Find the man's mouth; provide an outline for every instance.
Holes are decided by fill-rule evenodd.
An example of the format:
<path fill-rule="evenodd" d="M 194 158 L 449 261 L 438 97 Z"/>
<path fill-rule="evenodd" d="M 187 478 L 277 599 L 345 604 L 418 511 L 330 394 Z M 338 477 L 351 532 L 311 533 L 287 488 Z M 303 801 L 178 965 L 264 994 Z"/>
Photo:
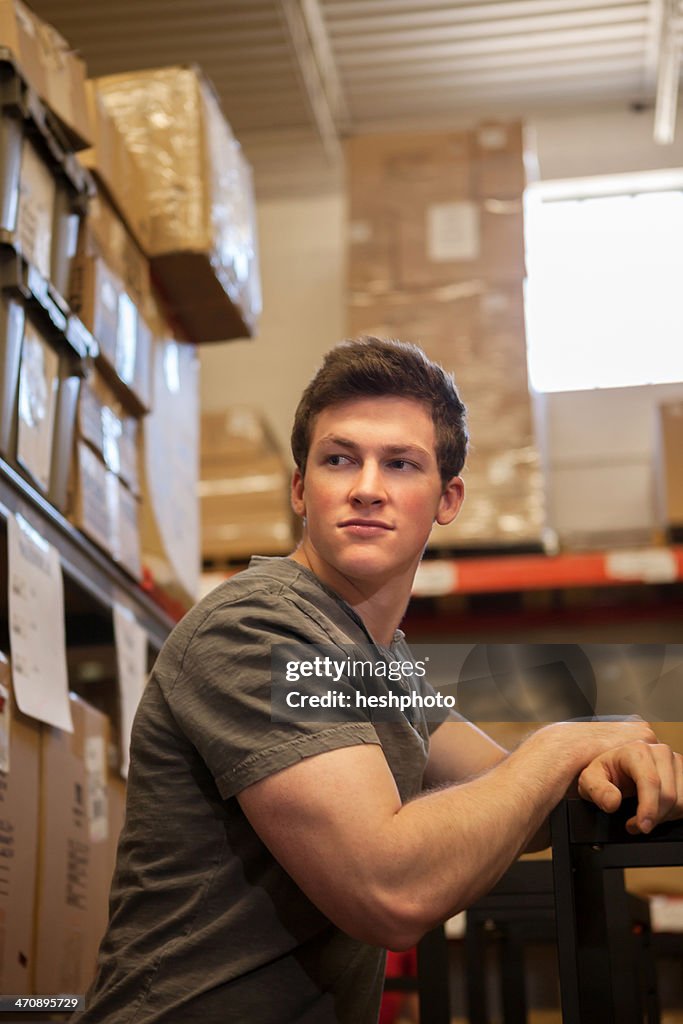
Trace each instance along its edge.
<path fill-rule="evenodd" d="M 361 536 L 365 535 L 370 536 L 393 530 L 395 528 L 384 521 L 378 520 L 359 518 L 353 518 L 340 522 L 338 527 Z"/>

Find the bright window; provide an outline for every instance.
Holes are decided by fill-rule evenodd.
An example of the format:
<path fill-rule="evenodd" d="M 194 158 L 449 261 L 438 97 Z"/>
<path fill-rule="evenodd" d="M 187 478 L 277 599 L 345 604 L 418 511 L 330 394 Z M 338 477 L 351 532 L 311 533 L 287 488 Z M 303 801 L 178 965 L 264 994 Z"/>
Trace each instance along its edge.
<path fill-rule="evenodd" d="M 528 276 L 526 298 L 528 362 L 531 385 L 536 391 L 553 392 L 683 381 L 683 170 L 539 184 L 528 188 L 525 214 Z"/>

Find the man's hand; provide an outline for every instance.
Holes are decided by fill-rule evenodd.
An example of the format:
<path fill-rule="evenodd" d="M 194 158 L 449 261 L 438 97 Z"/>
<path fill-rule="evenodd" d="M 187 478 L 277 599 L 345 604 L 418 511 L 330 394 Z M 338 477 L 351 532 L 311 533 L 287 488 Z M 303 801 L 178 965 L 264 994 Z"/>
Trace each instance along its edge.
<path fill-rule="evenodd" d="M 606 751 L 590 762 L 581 773 L 578 780 L 579 795 L 593 802 L 604 811 L 613 812 L 621 805 L 622 797 L 638 794 L 637 814 L 629 819 L 626 826 L 630 834 L 649 833 L 654 826 L 664 821 L 683 817 L 683 756 L 664 744 L 639 740 Z"/>

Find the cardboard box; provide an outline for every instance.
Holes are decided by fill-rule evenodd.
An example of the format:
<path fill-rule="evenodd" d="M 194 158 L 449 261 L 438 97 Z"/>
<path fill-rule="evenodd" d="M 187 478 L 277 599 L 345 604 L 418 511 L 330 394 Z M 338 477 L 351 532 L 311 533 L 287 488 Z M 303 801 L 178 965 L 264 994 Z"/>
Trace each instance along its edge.
<path fill-rule="evenodd" d="M 447 197 L 448 188 L 443 186 L 425 195 L 416 195 L 411 211 L 405 213 L 397 223 L 397 238 L 398 252 L 397 287 L 419 288 L 462 281 L 489 279 L 521 281 L 525 276 L 523 219 L 521 199 L 503 200 L 452 200 Z"/>
<path fill-rule="evenodd" d="M 238 461 L 232 463 L 226 459 L 202 460 L 201 477 L 198 488 L 200 499 L 202 554 L 204 559 L 236 560 L 246 558 L 253 554 L 288 554 L 294 548 L 293 517 L 290 502 L 290 475 L 288 467 L 278 452 L 272 451 L 246 462 Z"/>
<path fill-rule="evenodd" d="M 428 546 L 433 549 L 449 549 L 506 546 L 530 543 L 541 545 L 545 534 L 545 502 L 544 483 L 538 454 L 533 444 L 525 448 L 512 448 L 507 451 L 474 449 L 469 455 L 463 477 L 465 484 L 465 502 L 455 521 L 447 526 L 434 526 Z"/>
<path fill-rule="evenodd" d="M 206 342 L 253 335 L 261 307 L 254 205 L 251 172 L 210 87 L 196 68 L 179 66 L 103 77 L 94 80 L 95 88 L 124 137 L 141 170 L 141 186 L 150 215 L 151 226 L 148 252 L 158 286 L 168 307 L 191 341 Z"/>
<path fill-rule="evenodd" d="M 464 475 L 467 495 L 463 510 L 451 526 L 433 530 L 431 547 L 450 548 L 543 544 L 545 525 L 543 478 L 533 436 L 533 419 L 527 379 L 523 284 L 525 272 L 522 193 L 527 175 L 527 142 L 522 124 L 480 124 L 470 131 L 365 137 L 347 143 L 349 217 L 348 333 L 395 338 L 420 345 L 430 357 L 452 374 L 468 410 L 468 427 L 472 442 Z"/>
<path fill-rule="evenodd" d="M 96 368 L 83 382 L 78 403 L 77 422 L 78 436 L 96 450 L 109 470 L 118 475 L 135 494 L 139 494 L 138 435 L 140 428 L 140 419 L 127 411 L 104 377 Z"/>
<path fill-rule="evenodd" d="M 51 260 L 52 236 L 56 190 L 55 179 L 51 170 L 33 145 L 28 139 L 24 139 L 22 150 L 16 228 L 16 246 L 28 262 L 32 264 L 46 280 L 51 278 Z"/>
<path fill-rule="evenodd" d="M 41 490 L 47 492 L 49 487 L 59 375 L 59 354 L 28 318 L 25 323 L 19 374 L 16 462 L 27 471 Z"/>
<path fill-rule="evenodd" d="M 83 377 L 85 371 L 81 359 L 68 352 L 60 354 L 59 379 L 56 407 L 48 497 L 51 503 L 66 514 L 68 504 L 68 490 L 73 454 L 78 401 Z"/>
<path fill-rule="evenodd" d="M 657 522 L 671 541 L 683 541 L 683 401 L 674 401 L 659 405 L 657 412 L 655 460 L 655 486 Z"/>
<path fill-rule="evenodd" d="M 47 73 L 43 61 L 43 47 L 37 29 L 37 16 L 20 0 L 0 0 L 0 45 L 7 47 L 12 53 L 21 71 L 33 88 L 43 100 L 47 103 L 48 88 Z"/>
<path fill-rule="evenodd" d="M 529 180 L 529 168 L 525 160 L 525 151 L 524 128 L 520 121 L 507 124 L 498 122 L 480 123 L 473 133 L 473 165 L 474 193 L 480 198 L 495 198 L 520 197 Z"/>
<path fill-rule="evenodd" d="M 10 49 L 26 79 L 57 118 L 71 145 L 78 150 L 89 144 L 89 126 L 85 95 L 85 65 L 56 29 L 41 19 L 20 0 L 0 0 L 0 45 Z"/>
<path fill-rule="evenodd" d="M 96 359 L 98 367 L 105 373 L 121 399 L 135 412 L 142 413 L 148 411 L 150 400 L 150 369 L 149 365 L 151 338 L 149 329 L 121 279 L 103 258 L 80 253 L 72 267 L 69 300 L 72 308 L 95 338 L 100 349 Z"/>
<path fill-rule="evenodd" d="M 16 447 L 16 413 L 18 384 L 25 316 L 23 303 L 7 294 L 0 293 L 0 457 L 14 459 Z"/>
<path fill-rule="evenodd" d="M 143 568 L 159 588 L 186 608 L 196 600 L 199 582 L 200 558 L 199 515 L 197 492 L 199 457 L 199 366 L 197 354 L 192 346 L 177 343 L 161 316 L 154 324 L 156 333 L 153 351 L 153 405 L 151 413 L 144 418 L 141 436 L 142 450 L 140 459 L 142 500 L 141 507 L 141 531 Z"/>
<path fill-rule="evenodd" d="M 9 662 L 0 652 L 0 860 L 2 867 L 0 874 L 0 993 L 29 994 L 34 991 L 33 978 L 34 917 L 38 840 L 39 778 L 40 756 L 40 725 L 20 712 L 14 703 Z"/>
<path fill-rule="evenodd" d="M 86 88 L 91 134 L 93 146 L 79 154 L 79 160 L 96 178 L 99 188 L 99 200 L 107 202 L 107 197 L 113 204 L 133 237 L 142 250 L 148 251 L 150 246 L 150 220 L 144 194 L 139 185 L 141 174 L 136 158 L 127 146 L 123 135 L 107 111 L 102 98 L 96 90 L 92 81 L 87 81 Z"/>
<path fill-rule="evenodd" d="M 99 191 L 88 204 L 88 211 L 80 226 L 77 250 L 80 255 L 91 258 L 100 257 L 118 277 L 138 309 L 143 309 L 150 293 L 149 263 L 142 250 L 121 216 L 103 192 Z"/>
<path fill-rule="evenodd" d="M 70 489 L 68 519 L 108 554 L 112 553 L 111 539 L 114 531 L 113 524 L 118 513 L 113 504 L 117 497 L 114 485 L 108 482 L 109 478 L 114 476 L 94 451 L 86 444 L 80 441 L 76 445 Z"/>
<path fill-rule="evenodd" d="M 521 280 L 525 274 L 521 198 L 527 176 L 522 124 L 485 124 L 471 131 L 410 133 L 358 137 L 346 142 L 349 206 L 349 289 L 378 294 L 396 289 L 420 289 L 459 282 L 495 279 Z"/>
<path fill-rule="evenodd" d="M 237 404 L 219 412 L 211 412 L 201 413 L 201 463 L 210 467 L 214 463 L 221 463 L 230 467 L 277 453 L 279 449 L 273 432 L 260 411 L 252 406 Z"/>
<path fill-rule="evenodd" d="M 357 209 L 370 195 L 375 203 L 388 203 L 399 208 L 403 205 L 407 194 L 417 187 L 429 187 L 448 181 L 450 198 L 469 198 L 473 195 L 472 170 L 472 139 L 470 131 L 448 132 L 392 133 L 351 137 L 345 144 L 345 151 L 353 219 Z"/>
<path fill-rule="evenodd" d="M 109 849 L 107 794 L 107 761 L 108 723 L 105 716 L 72 694 L 70 698 L 74 730 L 72 734 L 43 726 L 41 745 L 40 847 L 38 883 L 35 986 L 39 993 L 85 992 L 94 976 L 97 951 L 107 922 L 111 859 Z"/>
<path fill-rule="evenodd" d="M 134 579 L 140 580 L 142 575 L 140 526 L 139 525 L 139 501 L 118 477 L 110 473 L 107 478 L 107 486 L 109 490 L 109 505 L 111 512 L 111 526 L 110 549 L 114 561 L 121 565 Z"/>

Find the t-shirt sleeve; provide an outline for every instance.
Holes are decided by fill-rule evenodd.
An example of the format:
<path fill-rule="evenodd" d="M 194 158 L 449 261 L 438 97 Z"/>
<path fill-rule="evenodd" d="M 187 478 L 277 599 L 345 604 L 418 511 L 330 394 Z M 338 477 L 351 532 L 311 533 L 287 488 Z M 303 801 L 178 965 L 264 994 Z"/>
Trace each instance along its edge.
<path fill-rule="evenodd" d="M 280 721 L 272 713 L 271 645 L 291 644 L 300 652 L 302 645 L 330 644 L 330 640 L 294 603 L 278 595 L 258 592 L 240 597 L 215 609 L 195 632 L 185 650 L 180 671 L 172 682 L 163 687 L 171 712 L 212 773 L 222 797 L 227 799 L 250 785 L 307 757 L 346 746 L 381 742 L 367 715 L 349 699 L 349 710 L 340 721 L 318 720 Z M 301 693 L 320 694 L 320 679 L 303 677 L 296 686 Z M 335 684 L 335 691 L 352 693 L 352 685 L 344 679 Z"/>

